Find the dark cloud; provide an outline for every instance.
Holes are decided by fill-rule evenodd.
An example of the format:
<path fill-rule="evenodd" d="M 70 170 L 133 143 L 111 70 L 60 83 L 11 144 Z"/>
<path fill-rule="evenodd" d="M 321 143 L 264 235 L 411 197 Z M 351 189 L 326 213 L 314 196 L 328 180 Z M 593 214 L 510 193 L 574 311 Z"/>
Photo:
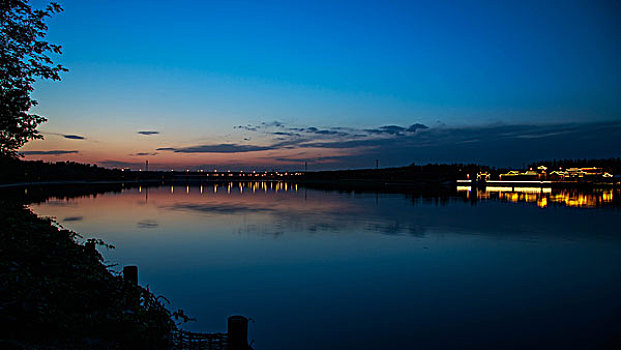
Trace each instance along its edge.
<path fill-rule="evenodd" d="M 309 139 L 307 138 L 294 138 L 290 139 L 284 138 L 278 138 L 276 143 L 272 144 L 270 147 L 274 149 L 290 149 L 309 141 Z"/>
<path fill-rule="evenodd" d="M 232 127 L 235 129 L 242 129 L 250 131 L 257 131 L 257 127 L 255 127 L 251 125 L 240 125 Z"/>
<path fill-rule="evenodd" d="M 78 135 L 72 134 L 66 134 L 54 132 L 41 132 L 42 134 L 49 135 L 59 136 L 65 138 L 65 139 L 76 140 L 86 140 L 86 137 Z"/>
<path fill-rule="evenodd" d="M 162 151 L 172 151 L 176 153 L 240 153 L 270 150 L 274 149 L 274 147 L 270 146 L 238 145 L 240 144 L 217 144 L 213 145 L 201 145 L 179 148 L 174 148 L 168 147 L 162 148 L 158 148 L 155 150 Z"/>
<path fill-rule="evenodd" d="M 286 136 L 295 136 L 299 137 L 302 136 L 298 133 L 291 132 L 287 132 L 277 131 L 272 133 L 273 135 Z"/>
<path fill-rule="evenodd" d="M 411 132 L 415 132 L 419 130 L 428 129 L 429 127 L 423 124 L 417 123 L 415 123 L 408 127 L 406 131 Z"/>
<path fill-rule="evenodd" d="M 76 150 L 50 150 L 48 151 L 25 151 L 19 152 L 25 155 L 57 155 L 72 154 L 76 154 L 80 152 Z"/>
<path fill-rule="evenodd" d="M 262 122 L 258 125 L 246 124 L 248 125 L 239 125 L 232 127 L 235 129 L 241 129 L 255 132 L 260 130 L 261 129 L 271 129 L 276 128 L 281 129 L 285 127 L 284 123 L 277 121 L 274 121 L 270 122 Z"/>
<path fill-rule="evenodd" d="M 74 222 L 81 221 L 83 220 L 83 216 L 73 216 L 69 217 L 65 217 L 62 221 L 65 222 Z"/>
<path fill-rule="evenodd" d="M 144 220 L 137 222 L 136 226 L 139 228 L 144 229 L 150 229 L 159 227 L 159 223 L 155 220 L 149 219 L 145 220 Z"/>
<path fill-rule="evenodd" d="M 138 134 L 147 136 L 160 134 L 160 132 L 158 131 L 152 131 L 146 130 L 148 131 L 139 131 L 137 132 Z"/>
<path fill-rule="evenodd" d="M 67 134 L 69 135 L 62 135 L 63 137 L 67 139 L 78 140 L 85 140 L 86 138 L 82 136 L 77 135 L 73 135 Z"/>
<path fill-rule="evenodd" d="M 407 130 L 405 128 L 400 126 L 394 125 L 388 125 L 386 126 L 382 126 L 376 129 L 365 129 L 364 131 L 375 134 L 381 134 L 400 135 L 403 131 Z"/>
<path fill-rule="evenodd" d="M 137 152 L 139 153 L 129 154 L 132 156 L 153 156 L 159 154 L 158 152 Z"/>
<path fill-rule="evenodd" d="M 100 164 L 106 167 L 115 168 L 140 168 L 144 166 L 144 163 L 140 162 L 128 162 L 112 160 L 108 160 L 100 162 Z"/>
<path fill-rule="evenodd" d="M 271 122 L 263 122 L 262 121 L 261 126 L 265 128 L 275 127 L 280 128 L 284 128 L 284 124 L 281 122 L 277 121 L 273 121 Z"/>
<path fill-rule="evenodd" d="M 302 128 L 305 137 L 289 137 L 282 135 L 270 146 L 275 149 L 302 149 L 315 148 L 341 150 L 351 154 L 332 159 L 324 157 L 280 157 L 276 161 L 293 163 L 307 161 L 313 161 L 326 163 L 330 160 L 338 160 L 338 167 L 348 167 L 355 168 L 372 166 L 373 160 L 378 159 L 383 166 L 397 166 L 409 164 L 413 162 L 476 162 L 499 166 L 517 166 L 540 159 L 606 157 L 618 157 L 621 146 L 621 121 L 613 122 L 548 124 L 524 124 L 520 125 L 502 124 L 451 128 L 446 126 L 430 127 L 419 123 L 413 124 L 406 128 L 398 125 L 387 125 L 372 129 L 361 130 L 352 128 L 341 130 L 349 136 L 317 133 L 322 130 L 342 131 L 334 128 L 324 129 L 313 127 Z M 333 163 L 325 167 L 335 167 Z M 367 137 L 361 137 L 365 132 Z"/>
<path fill-rule="evenodd" d="M 405 134 L 411 134 L 423 129 L 429 129 L 424 124 L 416 123 L 406 128 L 401 126 L 395 125 L 390 125 L 382 126 L 376 129 L 366 129 L 363 131 L 373 134 L 379 135 L 384 134 L 401 136 Z"/>
<path fill-rule="evenodd" d="M 351 148 L 368 147 L 372 147 L 377 146 L 378 143 L 386 143 L 386 140 L 358 140 L 336 141 L 314 142 L 310 142 L 299 145 L 300 147 L 305 148 L 329 148 L 338 149 Z M 392 139 L 388 140 L 392 143 Z"/>
<path fill-rule="evenodd" d="M 366 129 L 350 127 L 328 128 L 310 127 L 287 127 L 281 122 L 263 123 L 257 128 L 279 128 L 258 131 L 272 137 L 272 142 L 266 145 L 234 144 L 199 145 L 188 147 L 163 147 L 156 150 L 182 153 L 237 153 L 272 150 L 290 150 L 299 149 L 302 154 L 285 156 L 279 155 L 274 161 L 284 163 L 302 163 L 306 161 L 316 163 L 314 169 L 325 168 L 356 168 L 373 167 L 377 158 L 383 167 L 408 165 L 413 162 L 420 163 L 474 162 L 500 166 L 518 166 L 540 159 L 618 157 L 621 146 L 621 121 L 612 122 L 545 124 L 498 124 L 478 126 L 454 127 L 439 124 L 431 128 L 418 122 L 409 126 L 387 125 Z"/>
<path fill-rule="evenodd" d="M 357 153 L 345 159 L 339 164 L 345 167 L 370 166 L 370 159 L 379 159 L 384 166 L 396 166 L 408 164 L 412 162 L 474 162 L 500 166 L 516 166 L 542 159 L 610 157 L 618 157 L 621 146 L 621 122 L 541 125 L 501 125 L 455 128 L 429 128 L 422 133 L 378 139 L 368 139 L 356 141 L 339 141 L 307 143 L 303 147 L 333 148 L 337 149 L 352 148 Z"/>

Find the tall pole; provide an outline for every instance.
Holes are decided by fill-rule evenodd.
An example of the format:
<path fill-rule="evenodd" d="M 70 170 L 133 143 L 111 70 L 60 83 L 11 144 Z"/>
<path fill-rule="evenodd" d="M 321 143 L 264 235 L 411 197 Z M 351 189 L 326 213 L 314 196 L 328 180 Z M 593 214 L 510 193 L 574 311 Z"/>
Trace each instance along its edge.
<path fill-rule="evenodd" d="M 145 171 L 148 171 L 148 160 L 146 160 L 145 163 Z"/>
<path fill-rule="evenodd" d="M 380 168 L 379 167 L 379 161 L 380 160 L 376 159 L 376 169 Z"/>
<path fill-rule="evenodd" d="M 308 168 L 308 163 L 306 160 L 304 165 L 305 169 L 305 172 L 307 172 Z"/>

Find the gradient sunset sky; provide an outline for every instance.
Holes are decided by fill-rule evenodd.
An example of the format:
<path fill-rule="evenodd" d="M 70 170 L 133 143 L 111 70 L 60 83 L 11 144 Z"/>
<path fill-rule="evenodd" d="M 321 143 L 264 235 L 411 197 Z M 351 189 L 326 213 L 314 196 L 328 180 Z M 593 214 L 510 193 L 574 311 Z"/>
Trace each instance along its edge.
<path fill-rule="evenodd" d="M 38 82 L 34 94 L 40 105 L 33 111 L 50 119 L 39 127 L 46 140 L 31 142 L 21 149 L 27 159 L 70 160 L 112 167 L 140 168 L 148 158 L 151 169 L 301 169 L 307 160 L 310 170 L 373 167 L 378 158 L 382 167 L 431 162 L 479 162 L 501 166 L 516 166 L 539 159 L 621 156 L 621 1 L 166 1 L 63 0 L 64 12 L 50 19 L 48 40 L 62 45 L 64 53 L 56 60 L 70 69 L 60 82 Z M 32 1 L 34 7 L 44 6 L 44 1 Z"/>

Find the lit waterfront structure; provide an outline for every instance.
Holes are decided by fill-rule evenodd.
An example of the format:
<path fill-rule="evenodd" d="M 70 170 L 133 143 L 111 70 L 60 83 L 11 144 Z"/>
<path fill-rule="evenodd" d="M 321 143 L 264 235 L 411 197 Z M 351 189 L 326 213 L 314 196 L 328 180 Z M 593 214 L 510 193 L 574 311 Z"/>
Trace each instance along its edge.
<path fill-rule="evenodd" d="M 557 181 L 569 181 L 590 180 L 594 180 L 612 178 L 613 175 L 603 171 L 603 168 L 592 167 L 561 169 L 547 173 L 547 167 L 542 165 L 537 168 L 537 172 L 531 169 L 524 172 L 513 170 L 499 176 L 501 181 L 528 180 L 534 181 L 537 180 L 542 181 L 546 180 Z"/>

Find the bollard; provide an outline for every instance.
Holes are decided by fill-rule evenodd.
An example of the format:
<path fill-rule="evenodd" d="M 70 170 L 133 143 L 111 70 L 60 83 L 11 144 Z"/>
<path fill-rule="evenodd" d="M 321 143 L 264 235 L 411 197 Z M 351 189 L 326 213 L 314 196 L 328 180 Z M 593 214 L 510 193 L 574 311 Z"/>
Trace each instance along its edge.
<path fill-rule="evenodd" d="M 248 321 L 247 317 L 241 316 L 230 316 L 228 319 L 228 350 L 248 350 L 249 348 L 247 341 Z"/>
<path fill-rule="evenodd" d="M 138 267 L 134 265 L 128 265 L 123 268 L 123 277 L 125 281 L 134 285 L 138 285 Z"/>

